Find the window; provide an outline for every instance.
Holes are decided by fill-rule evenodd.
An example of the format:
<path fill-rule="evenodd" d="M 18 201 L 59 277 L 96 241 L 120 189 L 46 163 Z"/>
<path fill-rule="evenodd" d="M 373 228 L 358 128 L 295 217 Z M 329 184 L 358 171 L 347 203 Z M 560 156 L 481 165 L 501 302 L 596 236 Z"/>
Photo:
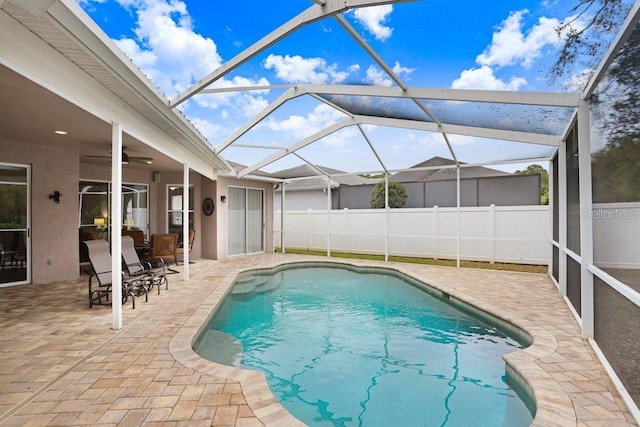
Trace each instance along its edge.
<path fill-rule="evenodd" d="M 167 220 L 168 222 L 167 229 L 169 233 L 176 233 L 180 236 L 182 236 L 183 226 L 183 185 L 169 185 L 167 189 L 167 197 L 168 209 Z M 194 231 L 194 187 L 189 185 L 189 229 Z M 180 237 L 179 242 L 183 240 Z"/>
<path fill-rule="evenodd" d="M 82 231 L 95 234 L 97 238 L 108 238 L 108 233 L 112 224 L 109 195 L 112 183 L 104 181 L 79 181 L 79 226 Z M 123 229 L 142 229 L 148 238 L 148 185 L 124 183 L 122 187 L 122 203 L 123 215 L 121 222 Z"/>

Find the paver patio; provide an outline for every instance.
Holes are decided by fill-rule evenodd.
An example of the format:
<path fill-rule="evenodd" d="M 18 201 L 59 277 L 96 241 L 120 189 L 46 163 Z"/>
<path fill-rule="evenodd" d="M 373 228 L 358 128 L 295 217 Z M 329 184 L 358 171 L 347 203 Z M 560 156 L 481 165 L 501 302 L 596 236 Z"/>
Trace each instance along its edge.
<path fill-rule="evenodd" d="M 129 303 L 123 307 L 124 328 L 118 331 L 111 330 L 111 308 L 107 306 L 88 308 L 86 274 L 76 281 L 43 285 L 31 285 L 0 289 L 0 425 L 181 425 L 250 426 L 299 424 L 277 402 L 264 382 L 262 374 L 219 365 L 202 359 L 191 350 L 190 344 L 199 327 L 232 284 L 233 279 L 243 270 L 299 261 L 339 261 L 334 259 L 296 255 L 269 254 L 234 258 L 222 261 L 199 260 L 190 266 L 191 280 L 183 283 L 181 274 L 170 275 L 169 289 L 150 293 L 148 303 L 139 297 L 134 311 Z M 448 294 L 510 322 L 534 337 L 534 344 L 526 349 L 506 356 L 513 376 L 525 378 L 537 399 L 536 425 L 621 426 L 636 425 L 586 341 L 581 339 L 576 321 L 548 277 L 534 274 L 349 260 L 350 264 L 390 267 L 416 277 Z"/>

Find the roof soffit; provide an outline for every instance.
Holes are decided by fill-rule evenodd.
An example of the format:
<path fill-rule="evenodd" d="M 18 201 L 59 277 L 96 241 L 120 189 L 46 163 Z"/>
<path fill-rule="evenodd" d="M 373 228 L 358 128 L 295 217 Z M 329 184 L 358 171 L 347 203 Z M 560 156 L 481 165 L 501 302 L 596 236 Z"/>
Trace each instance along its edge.
<path fill-rule="evenodd" d="M 204 138 L 179 111 L 173 111 L 166 106 L 166 101 L 139 69 L 121 52 L 112 43 L 74 2 L 67 4 L 59 0 L 48 2 L 47 12 L 42 16 L 36 16 L 21 7 L 25 1 L 30 10 L 34 10 L 31 4 L 35 1 L 17 0 L 11 3 L 7 2 L 1 5 L 2 9 L 52 47 L 135 110 L 145 117 L 173 140 L 200 158 L 205 158 L 215 165 L 215 169 L 228 170 L 227 165 L 213 153 L 213 149 Z M 148 142 L 153 146 L 153 141 Z"/>

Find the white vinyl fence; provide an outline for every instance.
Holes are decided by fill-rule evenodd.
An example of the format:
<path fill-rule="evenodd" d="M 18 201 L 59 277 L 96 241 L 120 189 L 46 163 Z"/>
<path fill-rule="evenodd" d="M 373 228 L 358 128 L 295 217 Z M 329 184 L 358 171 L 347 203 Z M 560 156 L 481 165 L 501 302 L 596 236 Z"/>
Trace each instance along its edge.
<path fill-rule="evenodd" d="M 286 211 L 284 221 L 284 248 L 295 248 L 356 253 L 385 254 L 386 244 L 390 255 L 446 259 L 456 259 L 458 244 L 458 223 L 459 231 L 460 259 L 464 260 L 548 265 L 550 253 L 550 215 L 548 206 L 497 207 L 492 205 L 487 207 L 461 208 L 459 218 L 456 208 L 390 209 L 387 223 L 384 209 L 333 210 L 329 213 L 325 210 Z M 281 211 L 277 210 L 274 216 L 274 242 L 278 247 L 281 243 Z"/>

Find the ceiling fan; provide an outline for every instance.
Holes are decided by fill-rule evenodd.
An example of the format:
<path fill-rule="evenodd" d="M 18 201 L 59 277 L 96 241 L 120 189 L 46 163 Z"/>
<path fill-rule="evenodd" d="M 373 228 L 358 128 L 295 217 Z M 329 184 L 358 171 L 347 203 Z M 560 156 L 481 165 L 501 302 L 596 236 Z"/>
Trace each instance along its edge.
<path fill-rule="evenodd" d="M 122 164 L 125 165 L 131 163 L 135 163 L 151 165 L 154 159 L 150 157 L 146 157 L 130 156 L 125 152 L 126 148 L 127 147 L 123 146 L 122 157 Z M 111 160 L 112 156 L 111 155 L 107 156 L 86 155 L 85 158 L 100 158 L 107 159 Z"/>

